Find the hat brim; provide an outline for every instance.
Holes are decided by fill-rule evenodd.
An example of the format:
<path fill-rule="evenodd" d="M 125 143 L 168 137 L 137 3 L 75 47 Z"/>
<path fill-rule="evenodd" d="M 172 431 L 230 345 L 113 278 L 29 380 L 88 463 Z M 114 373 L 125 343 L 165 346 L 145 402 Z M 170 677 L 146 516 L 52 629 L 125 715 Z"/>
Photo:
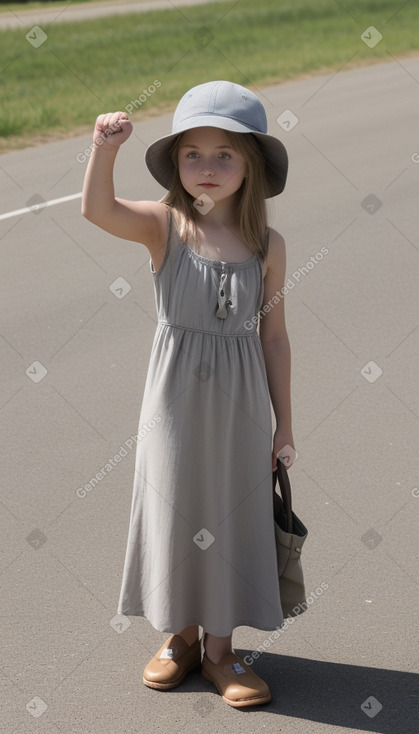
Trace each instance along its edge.
<path fill-rule="evenodd" d="M 170 155 L 170 151 L 176 139 L 185 131 L 193 128 L 206 127 L 216 127 L 227 131 L 247 134 L 251 134 L 259 141 L 265 160 L 265 167 L 269 193 L 270 198 L 277 195 L 284 191 L 288 169 L 288 157 L 286 149 L 282 142 L 273 136 L 250 129 L 236 120 L 212 115 L 203 115 L 193 120 L 189 120 L 184 129 L 180 129 L 175 133 L 162 137 L 150 145 L 145 152 L 145 161 L 148 169 L 157 182 L 166 189 L 170 189 L 175 172 L 175 166 Z"/>

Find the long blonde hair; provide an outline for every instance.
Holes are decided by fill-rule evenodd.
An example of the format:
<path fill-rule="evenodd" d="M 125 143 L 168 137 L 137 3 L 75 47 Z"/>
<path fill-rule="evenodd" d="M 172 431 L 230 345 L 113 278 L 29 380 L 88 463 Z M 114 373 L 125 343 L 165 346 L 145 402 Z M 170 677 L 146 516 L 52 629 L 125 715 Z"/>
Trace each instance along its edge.
<path fill-rule="evenodd" d="M 268 247 L 267 208 L 265 199 L 269 196 L 268 186 L 265 171 L 265 160 L 256 138 L 250 133 L 237 133 L 226 131 L 230 140 L 232 147 L 245 158 L 247 171 L 242 184 L 236 195 L 238 197 L 237 206 L 239 213 L 239 225 L 241 235 L 252 253 L 256 254 L 263 262 L 266 258 Z M 193 206 L 194 198 L 183 188 L 178 171 L 178 152 L 182 134 L 176 139 L 171 149 L 171 157 L 175 167 L 175 173 L 171 187 L 161 201 L 178 213 L 179 225 L 179 233 L 183 241 L 199 241 L 196 225 L 197 209 Z"/>

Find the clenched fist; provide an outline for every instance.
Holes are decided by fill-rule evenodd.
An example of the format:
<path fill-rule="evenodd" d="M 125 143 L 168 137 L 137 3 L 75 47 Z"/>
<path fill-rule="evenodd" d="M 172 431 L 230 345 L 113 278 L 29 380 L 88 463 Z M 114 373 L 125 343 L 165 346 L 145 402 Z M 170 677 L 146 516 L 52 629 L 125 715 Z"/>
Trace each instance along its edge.
<path fill-rule="evenodd" d="M 127 140 L 133 130 L 133 126 L 126 112 L 117 111 L 117 112 L 103 114 L 98 116 L 95 125 L 93 136 L 93 141 L 96 146 L 102 146 L 106 149 L 118 147 Z"/>

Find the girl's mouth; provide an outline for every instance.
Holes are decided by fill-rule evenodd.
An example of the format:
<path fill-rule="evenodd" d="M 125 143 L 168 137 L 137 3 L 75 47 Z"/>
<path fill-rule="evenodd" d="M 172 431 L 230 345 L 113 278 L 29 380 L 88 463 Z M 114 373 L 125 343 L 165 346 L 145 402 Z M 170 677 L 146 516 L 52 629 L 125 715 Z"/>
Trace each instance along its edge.
<path fill-rule="evenodd" d="M 214 188 L 219 186 L 217 184 L 209 183 L 205 183 L 207 182 L 199 184 L 197 185 L 207 188 Z"/>

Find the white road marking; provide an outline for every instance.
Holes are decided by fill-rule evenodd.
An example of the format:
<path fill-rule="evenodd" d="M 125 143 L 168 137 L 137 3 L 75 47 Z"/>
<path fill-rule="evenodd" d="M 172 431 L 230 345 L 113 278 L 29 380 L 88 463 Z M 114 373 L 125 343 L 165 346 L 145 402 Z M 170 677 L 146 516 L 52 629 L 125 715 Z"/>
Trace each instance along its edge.
<path fill-rule="evenodd" d="M 43 202 L 40 203 L 33 206 L 23 208 L 5 213 L 0 215 L 0 220 L 4 220 L 15 216 L 19 216 L 31 212 L 36 212 L 47 207 L 52 206 L 70 201 L 81 198 L 82 192 L 74 194 Z"/>

